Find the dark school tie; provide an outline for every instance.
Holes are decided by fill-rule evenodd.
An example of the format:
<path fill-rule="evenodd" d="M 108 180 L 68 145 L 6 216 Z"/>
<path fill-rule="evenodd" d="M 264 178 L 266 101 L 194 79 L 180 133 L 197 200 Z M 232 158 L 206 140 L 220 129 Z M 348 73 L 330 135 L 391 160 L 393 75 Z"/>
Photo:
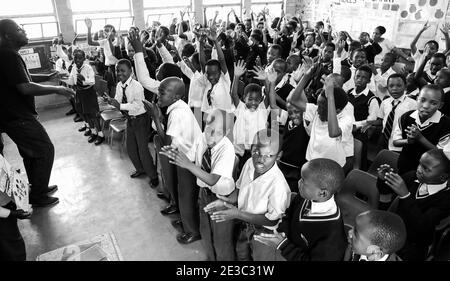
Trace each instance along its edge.
<path fill-rule="evenodd" d="M 395 110 L 400 103 L 398 100 L 396 103 L 395 99 L 393 102 L 392 100 L 392 109 L 389 114 L 386 123 L 385 127 L 383 131 L 383 135 L 385 143 L 386 144 L 388 144 L 390 139 L 393 128 L 393 124 L 395 115 Z"/>
<path fill-rule="evenodd" d="M 211 172 L 211 149 L 209 148 L 207 148 L 204 154 L 203 154 L 201 167 L 202 169 L 203 170 L 209 173 Z"/>
<path fill-rule="evenodd" d="M 128 103 L 128 101 L 126 95 L 126 89 L 128 85 L 125 85 L 125 87 L 122 87 L 123 93 L 122 100 L 122 104 L 124 104 Z"/>
<path fill-rule="evenodd" d="M 213 88 L 213 86 L 207 93 L 207 97 L 208 105 L 211 106 L 212 106 L 212 99 L 211 95 Z"/>

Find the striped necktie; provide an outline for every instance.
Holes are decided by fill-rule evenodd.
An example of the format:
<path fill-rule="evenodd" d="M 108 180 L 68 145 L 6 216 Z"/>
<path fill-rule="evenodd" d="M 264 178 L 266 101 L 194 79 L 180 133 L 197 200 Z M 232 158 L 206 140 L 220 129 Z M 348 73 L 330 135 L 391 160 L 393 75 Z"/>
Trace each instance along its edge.
<path fill-rule="evenodd" d="M 211 172 L 211 148 L 207 148 L 204 154 L 203 154 L 201 167 L 202 169 L 203 170 L 209 173 Z"/>
<path fill-rule="evenodd" d="M 383 131 L 383 135 L 385 143 L 386 144 L 388 144 L 390 139 L 393 128 L 393 124 L 395 115 L 395 111 L 397 107 L 400 103 L 400 101 L 394 101 L 396 100 L 392 101 L 392 109 L 389 114 L 386 122 L 385 127 Z"/>

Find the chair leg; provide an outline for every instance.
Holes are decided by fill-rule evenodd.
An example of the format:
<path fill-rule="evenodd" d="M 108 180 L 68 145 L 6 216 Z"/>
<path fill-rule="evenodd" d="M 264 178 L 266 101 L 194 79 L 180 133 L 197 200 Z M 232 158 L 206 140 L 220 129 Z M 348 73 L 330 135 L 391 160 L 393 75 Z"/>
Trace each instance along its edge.
<path fill-rule="evenodd" d="M 113 143 L 114 131 L 112 130 L 110 130 L 110 147 L 113 148 Z"/>

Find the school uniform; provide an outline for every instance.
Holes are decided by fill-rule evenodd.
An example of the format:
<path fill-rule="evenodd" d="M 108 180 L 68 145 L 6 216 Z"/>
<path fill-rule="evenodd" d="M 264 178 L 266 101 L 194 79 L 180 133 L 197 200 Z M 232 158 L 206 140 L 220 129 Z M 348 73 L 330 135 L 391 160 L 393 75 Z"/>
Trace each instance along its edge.
<path fill-rule="evenodd" d="M 386 261 L 391 262 L 398 261 L 402 261 L 402 259 L 395 253 L 391 254 L 387 254 L 385 255 L 381 258 L 375 261 Z M 349 259 L 344 259 L 344 261 L 369 261 L 367 256 L 363 255 L 359 255 L 352 253 L 351 252 L 351 257 L 350 255 Z"/>
<path fill-rule="evenodd" d="M 291 74 L 286 74 L 281 80 L 275 87 L 275 93 L 285 102 L 287 98 L 296 85 L 292 85 L 291 82 Z M 286 106 L 278 102 L 277 103 L 277 107 L 278 105 L 281 109 L 286 110 Z"/>
<path fill-rule="evenodd" d="M 448 87 L 443 89 L 444 93 L 443 99 L 442 100 L 444 104 L 443 105 L 441 109 L 439 109 L 443 114 L 449 117 L 450 117 L 450 87 Z"/>
<path fill-rule="evenodd" d="M 199 191 L 196 187 L 196 177 L 186 169 L 176 166 L 176 169 L 165 170 L 163 166 L 164 180 L 164 187 L 168 189 L 173 202 L 178 206 L 183 225 L 184 231 L 195 235 L 199 233 L 199 217 L 197 200 Z M 171 146 L 176 148 L 185 154 L 191 162 L 195 162 L 195 155 L 194 142 L 202 133 L 199 124 L 189 106 L 183 100 L 178 100 L 167 107 L 167 119 L 166 134 L 172 138 Z M 173 181 L 166 180 L 171 177 Z M 168 184 L 171 181 L 173 185 Z"/>
<path fill-rule="evenodd" d="M 120 103 L 120 109 L 124 114 L 127 119 L 127 128 L 126 132 L 127 136 L 126 144 L 129 157 L 137 171 L 143 171 L 153 180 L 158 177 L 156 168 L 148 148 L 148 138 L 150 126 L 148 115 L 144 107 L 143 100 L 145 99 L 144 94 L 144 90 L 141 84 L 135 80 L 129 77 L 126 82 L 119 82 L 116 87 L 116 94 L 114 98 Z"/>
<path fill-rule="evenodd" d="M 309 48 L 305 48 L 302 52 L 301 55 L 306 56 L 313 59 L 319 55 L 319 48 L 315 45 L 313 45 L 313 46 Z"/>
<path fill-rule="evenodd" d="M 282 216 L 289 205 L 290 201 L 290 189 L 282 173 L 276 164 L 264 174 L 254 179 L 255 168 L 253 164 L 253 160 L 249 159 L 245 164 L 236 185 L 239 190 L 238 201 L 238 210 L 254 214 L 264 214 L 267 219 L 272 220 L 279 220 Z M 238 261 L 247 260 L 278 260 L 277 253 L 274 249 L 254 240 L 254 234 L 263 233 L 272 233 L 276 226 L 266 226 L 256 225 L 242 221 L 238 221 L 236 227 L 237 240 L 236 245 L 236 252 Z"/>
<path fill-rule="evenodd" d="M 376 97 L 382 100 L 386 97 L 390 95 L 387 89 L 387 81 L 388 79 L 391 75 L 396 73 L 392 68 L 391 66 L 388 70 L 383 73 L 382 73 L 381 69 L 377 69 L 377 75 L 374 76 L 375 90 L 374 95 L 375 93 Z"/>
<path fill-rule="evenodd" d="M 403 220 L 405 224 L 407 232 L 407 237 L 405 246 L 397 254 L 404 260 L 424 260 L 428 250 L 428 246 L 432 243 L 436 225 L 443 219 L 450 215 L 450 189 L 447 182 L 440 184 L 428 184 L 420 183 L 417 179 L 415 170 L 402 176 L 409 191 L 409 194 L 400 198 L 396 212 Z"/>
<path fill-rule="evenodd" d="M 73 62 L 69 60 L 67 60 L 67 61 L 62 58 L 59 58 L 55 63 L 55 70 L 59 72 L 60 75 L 67 76 L 70 74 L 69 69 Z"/>
<path fill-rule="evenodd" d="M 9 218 L 0 218 L 0 261 L 26 261 L 26 250 L 24 241 L 22 236 L 19 230 L 16 218 L 7 217 Z M 12 211 L 17 209 L 16 204 L 12 201 L 10 201 L 1 207 L 8 209 Z"/>
<path fill-rule="evenodd" d="M 450 118 L 444 115 L 438 110 L 432 116 L 422 123 L 420 120 L 419 115 L 417 110 L 413 111 L 409 111 L 401 116 L 398 125 L 394 130 L 393 135 L 393 140 L 407 139 L 406 129 L 412 125 L 416 125 L 425 138 L 434 145 L 443 147 L 445 143 L 450 142 Z M 398 164 L 399 174 L 402 174 L 412 170 L 416 170 L 419 163 L 420 158 L 428 149 L 419 143 L 415 142 L 414 143 L 410 143 L 404 146 L 399 157 Z"/>
<path fill-rule="evenodd" d="M 285 259 L 289 261 L 340 261 L 343 259 L 347 245 L 347 240 L 341 212 L 335 201 L 333 195 L 329 200 L 319 203 L 304 199 L 300 195 L 296 195 L 278 227 L 277 231 L 286 235 L 285 239 L 281 241 L 277 248 Z"/>
<path fill-rule="evenodd" d="M 200 224 L 199 228 L 202 239 L 201 241 L 207 257 L 208 261 L 231 261 L 235 260 L 234 238 L 233 234 L 235 221 L 217 222 L 211 220 L 210 215 L 203 210 L 211 202 L 218 200 L 217 194 L 224 196 L 231 194 L 234 191 L 235 185 L 233 178 L 233 172 L 235 157 L 234 146 L 226 136 L 210 149 L 207 144 L 205 135 L 204 133 L 199 136 L 194 144 L 195 152 L 195 163 L 205 171 L 221 177 L 215 185 L 210 186 L 197 178 L 197 185 L 199 189 L 199 195 L 198 200 Z"/>
<path fill-rule="evenodd" d="M 214 109 L 220 109 L 227 112 L 231 113 L 234 109 L 232 103 L 231 97 L 230 95 L 231 81 L 228 73 L 224 74 L 223 71 L 220 76 L 219 81 L 213 86 L 206 77 L 206 75 L 203 75 L 201 82 L 204 90 L 201 108 L 202 112 L 208 112 Z"/>
<path fill-rule="evenodd" d="M 400 152 L 403 149 L 400 147 L 395 147 L 393 144 L 393 135 L 392 133 L 398 125 L 398 121 L 401 116 L 405 113 L 409 111 L 417 109 L 417 102 L 404 94 L 397 99 L 390 97 L 382 101 L 378 114 L 378 118 L 383 120 L 383 128 L 379 143 L 379 150 L 386 148 L 392 151 Z M 391 113 L 394 108 L 393 115 Z"/>
<path fill-rule="evenodd" d="M 305 114 L 304 115 L 304 125 L 310 137 L 306 153 L 306 159 L 309 161 L 318 158 L 325 158 L 333 160 L 343 167 L 346 162 L 346 157 L 354 155 L 350 151 L 353 146 L 353 138 L 352 131 L 354 122 L 354 117 L 351 110 L 347 110 L 344 108 L 338 115 L 337 113 L 338 124 L 342 132 L 341 136 L 334 138 L 329 138 L 328 126 L 328 122 L 324 122 L 320 120 L 317 110 L 318 106 L 307 102 Z"/>
<path fill-rule="evenodd" d="M 92 67 L 89 64 L 85 63 L 79 68 L 75 66 L 73 67 L 68 80 L 68 84 L 75 86 L 76 91 L 75 104 L 77 112 L 81 115 L 85 122 L 89 123 L 89 125 L 92 129 L 95 126 L 94 119 L 98 118 L 99 108 L 97 94 L 94 88 L 95 80 L 95 73 Z M 77 83 L 77 75 L 81 75 L 86 79 L 81 83 Z"/>
<path fill-rule="evenodd" d="M 240 101 L 234 113 L 236 120 L 234 124 L 233 131 L 233 144 L 237 155 L 241 157 L 243 156 L 245 151 L 249 151 L 253 143 L 253 139 L 257 132 L 263 129 L 267 128 L 267 120 L 270 113 L 270 109 L 268 106 L 266 109 L 264 102 L 260 103 L 255 111 L 250 111 L 244 102 Z M 245 162 L 248 158 L 247 159 L 243 159 L 241 168 Z"/>
<path fill-rule="evenodd" d="M 282 148 L 283 153 L 279 161 L 278 160 L 278 165 L 284 176 L 292 192 L 298 192 L 298 182 L 302 176 L 300 174 L 302 165 L 307 162 L 306 157 L 306 152 L 308 145 L 309 140 L 309 136 L 306 131 L 304 126 L 301 124 L 297 126 L 291 121 L 293 120 L 288 120 L 287 125 L 284 130 Z"/>
<path fill-rule="evenodd" d="M 367 57 L 367 61 L 370 63 L 374 63 L 375 56 L 382 52 L 382 49 L 378 43 L 373 43 L 368 42 L 368 43 L 362 46 L 361 45 L 361 49 L 365 51 Z"/>
<path fill-rule="evenodd" d="M 355 88 L 355 82 L 354 82 L 357 69 L 352 65 L 350 68 L 351 74 L 351 75 L 350 79 L 346 82 L 345 82 L 343 86 L 343 90 L 347 92 L 350 90 Z M 367 85 L 370 91 L 374 92 L 372 93 L 376 92 L 374 77 L 372 76 L 370 81 Z"/>

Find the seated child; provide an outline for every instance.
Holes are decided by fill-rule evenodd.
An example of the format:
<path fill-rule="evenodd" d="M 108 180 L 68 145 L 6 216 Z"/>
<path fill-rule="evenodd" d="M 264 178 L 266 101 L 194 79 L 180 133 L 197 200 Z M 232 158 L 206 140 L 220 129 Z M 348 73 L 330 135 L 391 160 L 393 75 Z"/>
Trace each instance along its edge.
<path fill-rule="evenodd" d="M 417 100 L 417 110 L 407 112 L 401 116 L 397 126 L 394 130 L 393 135 L 393 142 L 395 146 L 403 147 L 399 157 L 398 164 L 399 174 L 403 174 L 409 171 L 416 169 L 420 158 L 423 153 L 440 145 L 442 146 L 450 140 L 450 118 L 442 114 L 439 110 L 442 105 L 442 99 L 444 94 L 441 88 L 436 85 L 426 85 L 421 90 Z"/>
<path fill-rule="evenodd" d="M 404 260 L 424 260 L 426 256 L 433 239 L 435 228 L 442 220 L 450 215 L 450 189 L 448 184 L 448 180 L 450 176 L 450 162 L 442 150 L 438 149 L 432 149 L 423 154 L 420 159 L 420 163 L 416 171 L 411 171 L 401 177 L 398 174 L 390 172 L 385 173 L 386 184 L 398 195 L 399 199 L 398 208 L 394 211 L 402 218 L 405 223 L 407 232 L 407 238 L 405 246 L 396 253 Z"/>
<path fill-rule="evenodd" d="M 204 209 L 210 214 L 213 221 L 220 222 L 232 220 L 236 220 L 237 236 L 236 251 L 238 261 L 252 260 L 256 261 L 261 260 L 278 260 L 276 250 L 255 240 L 254 235 L 262 232 L 271 233 L 276 229 L 276 226 L 289 204 L 290 191 L 288 185 L 276 163 L 280 156 L 279 151 L 279 135 L 276 131 L 266 129 L 258 132 L 255 136 L 254 144 L 252 147 L 252 158 L 247 161 L 244 166 L 236 185 L 236 190 L 227 197 L 219 196 L 220 200 L 211 203 Z"/>
<path fill-rule="evenodd" d="M 438 71 L 434 83 L 442 88 L 444 93 L 442 100 L 443 105 L 442 106 L 439 110 L 441 113 L 449 117 L 450 117 L 450 70 L 445 68 Z"/>
<path fill-rule="evenodd" d="M 313 104 L 307 102 L 307 98 L 303 90 L 306 82 L 310 79 L 311 71 L 308 71 L 291 95 L 291 102 L 302 111 L 304 111 L 304 125 L 310 137 L 306 153 L 306 158 L 308 161 L 318 158 L 327 158 L 335 161 L 343 167 L 346 163 L 346 159 L 349 155 L 347 144 L 353 141 L 352 130 L 354 122 L 354 118 L 352 110 L 346 109 L 348 101 L 346 93 L 340 88 L 335 88 L 334 79 L 329 75 L 325 80 L 324 90 L 318 98 L 317 105 Z"/>
<path fill-rule="evenodd" d="M 391 53 L 386 53 L 382 61 L 381 65 L 379 69 L 376 69 L 376 73 L 374 73 L 375 91 L 375 95 L 381 100 L 390 95 L 389 94 L 387 88 L 387 80 L 389 76 L 395 73 L 397 73 L 391 68 L 395 65 L 396 59 L 396 58 L 395 54 Z"/>
<path fill-rule="evenodd" d="M 76 49 L 73 54 L 75 67 L 73 67 L 69 77 L 68 84 L 70 85 L 74 85 L 76 90 L 76 99 L 75 103 L 77 107 L 78 112 L 85 122 L 85 126 L 79 129 L 80 132 L 85 131 L 84 135 L 89 137 L 88 142 L 91 143 L 95 142 L 95 145 L 99 145 L 104 142 L 105 138 L 101 129 L 99 117 L 99 108 L 97 94 L 94 88 L 95 80 L 95 73 L 91 66 L 85 62 L 86 59 L 84 51 Z"/>
<path fill-rule="evenodd" d="M 339 261 L 343 259 L 346 247 L 346 236 L 341 212 L 335 201 L 334 196 L 338 191 L 344 179 L 343 169 L 335 161 L 322 158 L 318 158 L 310 161 L 303 165 L 301 172 L 302 179 L 298 182 L 298 186 L 299 194 L 294 197 L 281 222 L 275 234 L 267 234 L 263 233 L 255 237 L 256 240 L 267 244 L 277 248 L 288 261 L 316 261 L 320 260 L 331 261 Z"/>
<path fill-rule="evenodd" d="M 401 217 L 394 213 L 380 210 L 372 210 L 361 213 L 355 218 L 355 227 L 349 231 L 348 237 L 349 243 L 344 261 L 401 261 L 396 252 L 400 250 L 404 245 L 406 240 L 406 227 Z"/>
<path fill-rule="evenodd" d="M 187 169 L 197 177 L 197 185 L 200 191 L 199 192 L 200 234 L 202 238 L 201 241 L 207 257 L 208 261 L 231 261 L 235 260 L 235 252 L 233 235 L 234 223 L 232 220 L 220 223 L 210 220 L 208 213 L 203 210 L 209 204 L 217 200 L 219 196 L 226 196 L 233 192 L 235 187 L 233 176 L 233 171 L 235 160 L 235 154 L 232 142 L 226 136 L 230 129 L 232 120 L 230 115 L 223 111 L 216 109 L 207 115 L 204 133 L 198 137 L 194 143 L 193 149 L 195 150 L 195 163 L 190 162 L 184 153 L 169 146 L 163 147 L 161 153 L 169 157 L 176 165 Z"/>

